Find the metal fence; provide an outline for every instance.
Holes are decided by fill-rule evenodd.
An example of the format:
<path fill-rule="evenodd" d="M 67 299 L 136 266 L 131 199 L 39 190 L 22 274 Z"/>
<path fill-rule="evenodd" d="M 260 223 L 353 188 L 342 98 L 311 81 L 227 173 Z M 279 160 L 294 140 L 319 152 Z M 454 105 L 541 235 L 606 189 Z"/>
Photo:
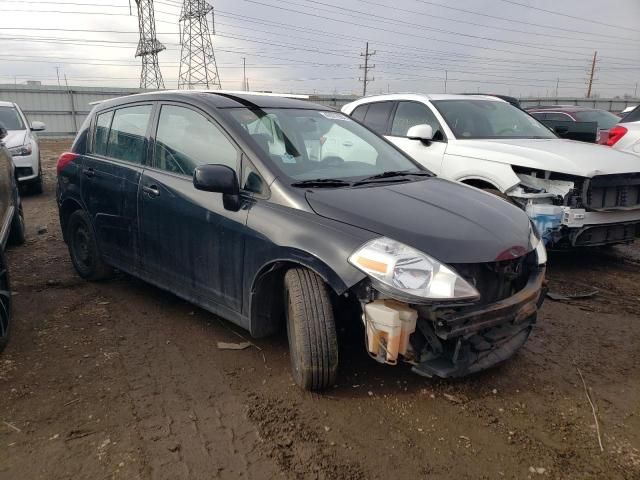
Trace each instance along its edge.
<path fill-rule="evenodd" d="M 38 120 L 46 123 L 47 130 L 38 136 L 61 137 L 74 136 L 80 126 L 91 109 L 90 103 L 142 92 L 146 90 L 131 88 L 88 87 L 37 85 L 0 85 L 0 101 L 9 101 L 18 103 L 30 121 Z M 562 104 L 579 105 L 602 109 L 618 113 L 628 106 L 640 104 L 640 99 L 589 99 L 572 97 L 570 98 L 521 98 L 522 107 Z M 358 98 L 351 95 L 332 95 L 310 95 L 309 100 L 316 103 L 338 108 Z"/>
<path fill-rule="evenodd" d="M 538 106 L 561 105 L 571 105 L 580 106 L 605 110 L 616 113 L 621 111 L 630 106 L 635 106 L 640 104 L 640 98 L 632 99 L 624 99 L 616 98 L 612 99 L 604 98 L 591 98 L 561 97 L 559 98 L 521 98 L 520 102 L 523 108 Z"/>

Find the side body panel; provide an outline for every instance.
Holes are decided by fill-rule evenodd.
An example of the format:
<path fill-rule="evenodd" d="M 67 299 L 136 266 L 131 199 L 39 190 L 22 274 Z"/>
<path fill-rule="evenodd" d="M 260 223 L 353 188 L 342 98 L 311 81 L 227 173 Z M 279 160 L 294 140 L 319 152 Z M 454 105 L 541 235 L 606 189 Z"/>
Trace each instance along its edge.
<path fill-rule="evenodd" d="M 224 209 L 222 194 L 196 190 L 190 178 L 154 169 L 146 169 L 143 174 L 139 196 L 141 261 L 144 271 L 172 290 L 191 292 L 219 303 L 226 307 L 240 312 L 242 299 L 242 259 L 244 250 L 247 210 L 232 211 Z M 146 193 L 153 190 L 159 193 Z"/>

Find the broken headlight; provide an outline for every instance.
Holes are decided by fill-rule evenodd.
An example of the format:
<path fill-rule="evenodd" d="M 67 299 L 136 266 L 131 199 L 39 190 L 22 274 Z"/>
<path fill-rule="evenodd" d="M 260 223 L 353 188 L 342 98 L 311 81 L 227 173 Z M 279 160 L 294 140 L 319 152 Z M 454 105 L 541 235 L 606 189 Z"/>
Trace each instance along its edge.
<path fill-rule="evenodd" d="M 537 257 L 537 261 L 538 265 L 543 265 L 547 263 L 547 253 L 545 244 L 543 239 L 541 238 L 536 226 L 532 220 L 530 220 L 531 224 L 531 230 L 530 241 L 531 245 L 535 248 Z"/>
<path fill-rule="evenodd" d="M 477 290 L 451 268 L 426 254 L 401 243 L 385 237 L 381 237 L 368 242 L 353 253 L 348 260 L 354 266 L 392 290 L 404 295 L 433 300 L 470 300 L 479 298 L 480 294 Z"/>

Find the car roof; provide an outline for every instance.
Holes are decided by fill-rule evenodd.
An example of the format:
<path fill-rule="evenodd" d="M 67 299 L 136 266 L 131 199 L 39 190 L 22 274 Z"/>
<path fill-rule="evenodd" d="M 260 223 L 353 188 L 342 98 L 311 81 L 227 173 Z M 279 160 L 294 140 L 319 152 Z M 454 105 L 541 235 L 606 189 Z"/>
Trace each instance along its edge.
<path fill-rule="evenodd" d="M 589 107 L 570 105 L 554 105 L 550 106 L 542 106 L 528 107 L 527 109 L 528 111 L 539 110 L 549 110 L 571 112 L 583 111 L 587 111 L 602 110 L 598 109 Z"/>
<path fill-rule="evenodd" d="M 174 100 L 178 101 L 190 98 L 205 103 L 215 108 L 253 107 L 262 108 L 291 108 L 325 110 L 333 110 L 332 108 L 303 100 L 308 97 L 300 95 L 294 95 L 288 96 L 255 92 L 244 92 L 213 90 L 167 90 L 161 91 L 148 92 L 110 99 L 99 103 L 109 106 L 124 104 L 147 100 Z"/>
<path fill-rule="evenodd" d="M 15 104 L 13 102 L 1 101 L 0 102 L 0 107 L 15 107 Z"/>
<path fill-rule="evenodd" d="M 474 101 L 487 100 L 501 102 L 505 101 L 494 96 L 486 95 L 473 95 L 473 96 L 461 94 L 434 94 L 412 93 L 395 93 L 391 94 L 376 95 L 364 97 L 356 101 L 357 102 L 381 101 L 414 100 L 436 100 L 469 100 Z"/>

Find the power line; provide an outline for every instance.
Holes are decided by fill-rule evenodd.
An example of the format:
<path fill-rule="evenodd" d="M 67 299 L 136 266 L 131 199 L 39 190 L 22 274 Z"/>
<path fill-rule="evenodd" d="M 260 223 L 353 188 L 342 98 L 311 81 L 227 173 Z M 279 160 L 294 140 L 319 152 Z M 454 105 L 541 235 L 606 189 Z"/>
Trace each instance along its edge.
<path fill-rule="evenodd" d="M 560 12 L 550 10 L 525 4 L 510 0 L 501 0 L 503 2 L 534 10 L 540 11 L 551 14 L 564 17 L 578 20 L 586 22 L 610 27 L 617 29 L 622 29 L 632 31 L 638 34 L 638 29 L 611 24 L 587 18 L 572 15 Z"/>
<path fill-rule="evenodd" d="M 470 14 L 487 18 L 495 19 L 509 22 L 549 29 L 554 30 L 560 30 L 567 32 L 594 35 L 612 38 L 627 40 L 627 38 L 619 36 L 604 34 L 595 34 L 586 31 L 569 29 L 564 27 L 560 28 L 553 26 L 537 23 L 529 22 L 512 18 L 498 16 L 451 6 L 448 4 L 444 4 L 426 0 L 414 0 L 420 3 L 438 7 L 439 8 L 451 10 Z"/>

